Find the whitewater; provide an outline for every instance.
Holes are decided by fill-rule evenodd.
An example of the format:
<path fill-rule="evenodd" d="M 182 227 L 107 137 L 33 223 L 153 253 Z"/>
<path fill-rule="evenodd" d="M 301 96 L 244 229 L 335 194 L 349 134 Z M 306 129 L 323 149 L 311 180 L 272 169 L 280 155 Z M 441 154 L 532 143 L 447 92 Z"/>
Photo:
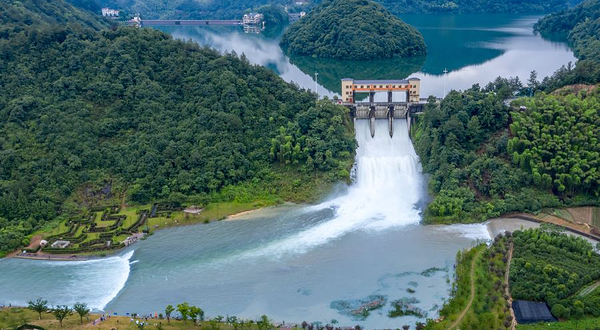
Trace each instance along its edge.
<path fill-rule="evenodd" d="M 278 207 L 263 213 L 259 210 L 250 219 L 239 221 L 224 221 L 162 230 L 113 257 L 87 261 L 63 262 L 10 259 L 0 261 L 0 304 L 26 305 L 27 301 L 41 297 L 53 304 L 70 304 L 85 301 L 92 309 L 122 314 L 126 313 L 153 314 L 162 310 L 168 304 L 176 304 L 185 301 L 202 307 L 208 315 L 234 315 L 250 318 L 265 314 L 276 320 L 294 321 L 311 320 L 327 323 L 334 319 L 345 325 L 361 324 L 370 328 L 397 327 L 396 321 L 388 318 L 385 310 L 364 320 L 357 320 L 331 307 L 332 302 L 339 299 L 353 301 L 374 295 L 384 295 L 390 299 L 404 298 L 408 285 L 415 290 L 419 308 L 431 311 L 429 317 L 436 316 L 435 306 L 440 306 L 449 292 L 456 251 L 472 246 L 476 240 L 490 239 L 485 225 L 435 226 L 420 226 L 421 208 L 427 197 L 419 159 L 410 141 L 406 121 L 396 119 L 394 137 L 388 136 L 387 121 L 377 121 L 373 139 L 366 120 L 358 120 L 355 125 L 357 144 L 353 183 L 318 205 Z M 422 271 L 433 268 L 438 270 L 432 276 L 421 276 Z"/>

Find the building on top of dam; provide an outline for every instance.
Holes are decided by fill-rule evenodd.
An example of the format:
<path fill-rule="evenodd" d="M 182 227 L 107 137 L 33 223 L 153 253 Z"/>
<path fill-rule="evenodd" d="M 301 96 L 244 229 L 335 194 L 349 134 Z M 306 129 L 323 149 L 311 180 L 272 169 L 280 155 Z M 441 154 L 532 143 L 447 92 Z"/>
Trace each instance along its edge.
<path fill-rule="evenodd" d="M 392 103 L 392 93 L 397 92 L 402 92 L 406 93 L 406 103 L 419 102 L 420 98 L 420 79 L 412 77 L 404 80 L 355 80 L 351 78 L 346 78 L 342 79 L 342 101 L 345 103 L 355 103 L 356 100 L 355 95 L 356 92 L 362 92 L 369 93 L 369 102 L 374 103 L 374 92 L 388 92 L 388 102 Z"/>

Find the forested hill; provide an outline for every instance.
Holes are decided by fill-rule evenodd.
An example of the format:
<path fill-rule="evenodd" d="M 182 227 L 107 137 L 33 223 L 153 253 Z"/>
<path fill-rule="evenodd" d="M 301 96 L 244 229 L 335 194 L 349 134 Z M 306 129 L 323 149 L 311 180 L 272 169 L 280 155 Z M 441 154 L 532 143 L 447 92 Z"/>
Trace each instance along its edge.
<path fill-rule="evenodd" d="M 83 26 L 94 29 L 101 29 L 109 26 L 109 22 L 105 20 L 93 13 L 81 8 L 75 7 L 63 1 L 33 0 L 4 0 L 0 2 L 0 38 L 6 38 L 15 33 L 20 32 L 29 27 L 33 27 L 38 29 L 63 26 L 69 24 L 74 24 Z"/>
<path fill-rule="evenodd" d="M 313 191 L 330 180 L 347 179 L 354 152 L 354 136 L 344 108 L 325 102 L 316 107 L 314 95 L 284 81 L 268 69 L 250 64 L 245 58 L 232 54 L 222 55 L 210 49 L 176 40 L 158 30 L 127 28 L 97 31 L 80 26 L 58 25 L 43 29 L 33 24 L 0 41 L 0 193 L 0 252 L 20 246 L 27 235 L 58 216 L 65 217 L 86 207 L 75 195 L 83 189 L 93 196 L 96 188 L 112 183 L 114 194 L 117 186 L 124 187 L 128 201 L 143 203 L 159 200 L 185 201 L 188 196 L 199 196 L 205 201 L 226 188 L 228 193 L 218 198 L 250 201 L 264 193 L 302 201 L 311 196 L 301 196 L 310 184 Z M 285 197 L 279 192 L 287 187 L 277 181 L 282 174 L 295 184 Z M 3 5 L 0 15 L 5 19 L 17 11 L 10 5 Z M 54 5 L 66 6 L 62 0 L 47 0 Z"/>
<path fill-rule="evenodd" d="M 571 65 L 562 67 L 552 76 L 545 79 L 540 87 L 543 90 L 549 91 L 566 85 L 577 84 L 593 84 L 600 83 L 600 0 L 586 0 L 574 8 L 549 15 L 540 20 L 535 26 L 535 30 L 539 32 L 545 37 L 560 37 L 567 38 L 578 60 L 575 66 Z"/>
<path fill-rule="evenodd" d="M 151 19 L 239 19 L 247 10 L 254 10 L 260 7 L 271 4 L 280 5 L 291 5 L 291 0 L 210 0 L 206 1 L 186 0 L 172 0 L 168 1 L 160 0 L 89 0 L 96 1 L 102 5 L 117 9 L 122 9 L 132 13 L 140 13 L 144 18 Z"/>
<path fill-rule="evenodd" d="M 440 104 L 430 103 L 424 115 L 419 118 L 414 136 L 415 147 L 421 159 L 424 170 L 431 175 L 429 185 L 430 191 L 435 195 L 426 212 L 426 221 L 449 222 L 482 221 L 513 211 L 537 212 L 546 207 L 554 207 L 580 205 L 600 205 L 600 92 L 598 88 L 577 93 L 567 91 L 550 94 L 538 93 L 535 97 L 521 99 L 513 109 L 502 102 L 522 87 L 517 79 L 498 79 L 484 88 L 477 86 L 461 93 L 453 91 Z"/>
<path fill-rule="evenodd" d="M 325 0 L 320 5 L 315 7 L 307 16 L 291 26 L 282 37 L 281 44 L 288 52 L 298 55 L 306 55 L 324 58 L 334 58 L 350 60 L 368 60 L 382 58 L 420 56 L 426 54 L 426 46 L 422 35 L 414 28 L 392 15 L 380 5 L 372 1 L 366 0 Z"/>
<path fill-rule="evenodd" d="M 228 19 L 239 18 L 245 11 L 255 9 L 265 5 L 273 4 L 282 5 L 289 5 L 293 2 L 289 0 L 217 0 L 200 1 L 188 0 L 172 0 L 168 1 L 158 0 L 69 0 L 90 3 L 95 2 L 99 5 L 126 10 L 132 13 L 140 13 L 147 18 L 208 19 Z M 374 0 L 380 3 L 394 14 L 451 12 L 456 13 L 547 13 L 568 8 L 582 1 L 580 0 L 451 0 Z M 324 0 L 310 0 L 311 6 L 323 2 Z"/>
<path fill-rule="evenodd" d="M 451 0 L 375 0 L 386 7 L 394 14 L 419 13 L 454 12 L 455 13 L 545 13 L 552 12 L 570 7 L 582 1 L 580 0 Z"/>
<path fill-rule="evenodd" d="M 586 0 L 574 8 L 549 15 L 540 20 L 535 26 L 536 31 L 540 32 L 544 35 L 560 35 L 567 38 L 572 45 L 577 58 L 581 60 L 589 60 L 600 64 L 600 0 Z"/>

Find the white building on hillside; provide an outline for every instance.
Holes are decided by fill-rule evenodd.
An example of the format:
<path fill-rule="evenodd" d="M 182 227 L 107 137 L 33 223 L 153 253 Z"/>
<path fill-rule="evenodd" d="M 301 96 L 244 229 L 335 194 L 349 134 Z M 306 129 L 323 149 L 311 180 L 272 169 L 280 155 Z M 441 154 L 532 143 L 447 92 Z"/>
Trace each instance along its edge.
<path fill-rule="evenodd" d="M 111 18 L 115 18 L 119 16 L 119 10 L 116 10 L 108 8 L 102 8 L 102 16 Z"/>

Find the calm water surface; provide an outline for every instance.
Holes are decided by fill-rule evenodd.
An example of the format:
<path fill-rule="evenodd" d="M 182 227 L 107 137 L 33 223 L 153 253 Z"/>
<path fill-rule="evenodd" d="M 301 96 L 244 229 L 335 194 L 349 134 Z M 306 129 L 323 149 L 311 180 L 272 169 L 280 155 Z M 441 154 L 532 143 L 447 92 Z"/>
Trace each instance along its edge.
<path fill-rule="evenodd" d="M 387 136 L 385 122 L 378 122 L 375 138 L 371 139 L 366 122 L 357 123 L 357 181 L 322 204 L 312 207 L 290 206 L 258 213 L 246 220 L 229 221 L 164 230 L 111 258 L 81 262 L 55 262 L 12 259 L 0 261 L 0 304 L 25 305 L 28 300 L 43 297 L 55 304 L 72 304 L 78 301 L 86 302 L 95 309 L 111 312 L 148 314 L 162 311 L 166 305 L 187 301 L 203 308 L 209 316 L 230 314 L 252 319 L 266 313 L 276 321 L 299 322 L 306 320 L 328 323 L 335 319 L 342 325 L 360 324 L 370 328 L 397 328 L 404 324 L 414 324 L 416 317 L 387 318 L 391 300 L 408 299 L 430 317 L 436 317 L 438 309 L 448 297 L 456 252 L 474 245 L 476 240 L 490 238 L 485 225 L 420 226 L 420 207 L 426 198 L 425 185 L 418 160 L 407 134 L 405 122 L 397 121 L 394 137 Z M 423 32 L 429 49 L 428 56 L 422 58 L 353 62 L 286 56 L 278 46 L 277 37 L 244 34 L 236 29 L 211 29 L 180 27 L 166 29 L 177 38 L 190 39 L 221 50 L 246 54 L 250 61 L 271 68 L 285 79 L 314 90 L 313 72 L 319 71 L 320 94 L 333 95 L 339 91 L 339 80 L 343 77 L 382 79 L 415 76 L 422 78 L 423 94 L 444 95 L 444 82 L 447 88 L 465 89 L 476 83 L 484 84 L 498 76 L 519 76 L 525 81 L 531 70 L 537 70 L 543 77 L 575 58 L 565 44 L 545 41 L 532 33 L 533 16 L 481 15 L 431 15 L 402 17 Z M 386 299 L 386 305 L 365 319 L 354 317 L 351 311 L 378 297 Z M 451 73 L 440 75 L 445 67 Z"/>
<path fill-rule="evenodd" d="M 358 79 L 401 79 L 411 76 L 422 78 L 422 97 L 430 95 L 443 96 L 445 90 L 464 90 L 476 83 L 484 85 L 499 76 L 506 77 L 519 76 L 523 82 L 527 80 L 531 71 L 536 70 L 540 78 L 550 75 L 562 65 L 576 61 L 571 51 L 565 43 L 545 40 L 533 33 L 533 25 L 541 16 L 493 14 L 474 14 L 470 15 L 406 15 L 401 18 L 414 26 L 423 34 L 428 48 L 428 56 L 419 58 L 382 60 L 361 62 L 320 59 L 303 56 L 287 56 L 278 45 L 278 37 L 246 34 L 237 28 L 226 28 L 210 29 L 195 27 L 170 27 L 162 29 L 181 39 L 191 39 L 203 45 L 207 45 L 222 51 L 234 51 L 239 54 L 244 53 L 251 62 L 271 68 L 288 81 L 292 81 L 306 88 L 315 89 L 314 72 L 318 72 L 319 94 L 331 96 L 340 92 L 340 79 L 347 77 Z M 445 68 L 450 72 L 446 75 L 442 74 Z"/>

